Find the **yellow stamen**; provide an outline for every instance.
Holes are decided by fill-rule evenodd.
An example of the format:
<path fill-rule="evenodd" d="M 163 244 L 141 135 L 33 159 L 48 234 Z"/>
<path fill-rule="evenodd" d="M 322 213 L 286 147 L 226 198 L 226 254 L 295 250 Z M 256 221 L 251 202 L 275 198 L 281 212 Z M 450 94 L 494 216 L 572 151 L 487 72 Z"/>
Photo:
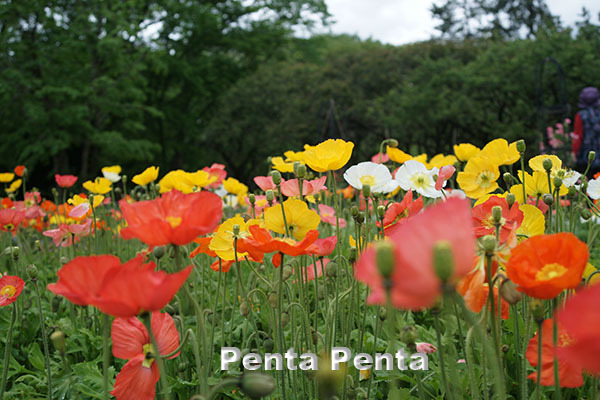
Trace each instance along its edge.
<path fill-rule="evenodd" d="M 362 185 L 366 185 L 373 186 L 375 185 L 375 179 L 373 176 L 369 175 L 365 175 L 360 177 L 360 181 Z"/>
<path fill-rule="evenodd" d="M 494 175 L 491 171 L 484 170 L 477 176 L 476 181 L 477 185 L 484 189 L 490 187 L 492 183 L 494 180 Z"/>
<path fill-rule="evenodd" d="M 0 289 L 0 295 L 8 298 L 12 298 L 16 293 L 16 288 L 12 285 L 6 285 Z"/>
<path fill-rule="evenodd" d="M 553 279 L 559 277 L 563 275 L 567 272 L 566 268 L 560 264 L 556 263 L 547 264 L 540 270 L 536 274 L 535 279 L 538 281 L 545 281 Z"/>
<path fill-rule="evenodd" d="M 152 344 L 148 343 L 143 345 L 143 353 L 145 356 L 144 362 L 143 360 L 142 365 L 143 366 L 147 368 L 150 368 L 152 364 L 154 361 L 156 354 L 154 348 Z"/>
<path fill-rule="evenodd" d="M 172 228 L 175 228 L 181 224 L 182 220 L 182 218 L 181 217 L 177 217 L 167 216 L 165 219 L 168 221 Z"/>

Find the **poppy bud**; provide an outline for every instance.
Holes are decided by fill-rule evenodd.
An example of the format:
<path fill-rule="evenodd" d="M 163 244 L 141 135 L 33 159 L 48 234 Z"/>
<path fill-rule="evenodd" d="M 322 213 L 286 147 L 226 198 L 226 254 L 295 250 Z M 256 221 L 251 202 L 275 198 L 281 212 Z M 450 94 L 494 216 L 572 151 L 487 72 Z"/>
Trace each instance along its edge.
<path fill-rule="evenodd" d="M 12 257 L 16 260 L 18 260 L 20 252 L 20 248 L 17 246 L 10 246 L 6 248 L 5 248 L 3 252 L 4 255 L 12 255 Z"/>
<path fill-rule="evenodd" d="M 162 258 L 165 254 L 165 247 L 163 246 L 156 246 L 153 250 L 153 255 L 158 259 Z"/>
<path fill-rule="evenodd" d="M 522 298 L 522 293 L 517 290 L 517 286 L 511 280 L 505 279 L 502 283 L 500 287 L 500 293 L 503 299 L 512 305 L 517 304 Z"/>
<path fill-rule="evenodd" d="M 530 310 L 536 322 L 541 323 L 544 319 L 544 315 L 545 311 L 543 301 L 539 299 L 535 298 L 531 299 L 529 304 Z"/>
<path fill-rule="evenodd" d="M 349 260 L 350 263 L 352 263 L 356 262 L 358 254 L 358 252 L 357 248 L 353 246 L 354 247 L 350 247 Z"/>
<path fill-rule="evenodd" d="M 547 193 L 542 196 L 542 198 L 543 202 L 547 205 L 550 206 L 554 204 L 554 199 L 552 195 L 548 193 Z"/>
<path fill-rule="evenodd" d="M 376 263 L 379 271 L 382 277 L 387 280 L 391 277 L 394 270 L 395 262 L 394 246 L 388 241 L 379 241 L 374 244 L 376 255 Z"/>
<path fill-rule="evenodd" d="M 122 193 L 122 191 L 120 187 L 115 187 L 114 190 L 115 195 L 119 196 L 119 198 Z"/>
<path fill-rule="evenodd" d="M 433 253 L 433 259 L 434 269 L 438 277 L 441 281 L 445 283 L 452 276 L 454 269 L 454 261 L 452 247 L 450 242 L 445 240 L 441 240 L 434 244 Z"/>
<path fill-rule="evenodd" d="M 278 303 L 278 297 L 276 292 L 271 292 L 268 297 L 268 300 L 270 304 L 273 308 L 276 308 Z"/>
<path fill-rule="evenodd" d="M 504 343 L 501 347 L 501 351 L 504 353 L 507 353 L 510 349 L 509 345 L 505 344 Z"/>
<path fill-rule="evenodd" d="M 293 274 L 293 270 L 291 266 L 289 265 L 285 265 L 283 270 L 282 277 L 284 281 L 288 280 L 292 275 Z"/>
<path fill-rule="evenodd" d="M 285 312 L 282 312 L 281 317 L 281 321 L 282 327 L 286 327 L 290 320 L 290 318 L 289 313 Z"/>
<path fill-rule="evenodd" d="M 418 336 L 418 334 L 417 330 L 414 325 L 406 325 L 404 326 L 403 326 L 400 332 L 400 340 L 404 343 L 408 345 L 414 344 Z"/>
<path fill-rule="evenodd" d="M 495 224 L 500 224 L 502 219 L 502 208 L 499 206 L 493 206 L 492 209 L 492 214 L 493 220 Z"/>
<path fill-rule="evenodd" d="M 37 281 L 38 277 L 38 271 L 36 266 L 32 264 L 31 264 L 26 267 L 26 272 L 28 276 L 31 281 Z"/>
<path fill-rule="evenodd" d="M 512 176 L 509 172 L 505 172 L 503 175 L 503 179 L 506 184 L 506 185 L 510 187 L 512 182 Z"/>
<path fill-rule="evenodd" d="M 240 303 L 239 310 L 241 315 L 245 317 L 249 314 L 250 310 L 248 303 L 246 301 L 242 301 L 244 302 Z"/>
<path fill-rule="evenodd" d="M 379 313 L 379 318 L 381 321 L 385 321 L 387 318 L 387 308 L 381 307 Z"/>
<path fill-rule="evenodd" d="M 355 219 L 358 224 L 360 224 L 364 223 L 365 219 L 365 213 L 363 211 L 359 211 L 356 218 Z"/>
<path fill-rule="evenodd" d="M 263 347 L 265 351 L 265 352 L 269 353 L 273 351 L 274 347 L 274 343 L 273 339 L 269 338 L 268 338 L 263 341 Z"/>
<path fill-rule="evenodd" d="M 50 339 L 52 343 L 55 348 L 59 353 L 64 354 L 66 346 L 65 345 L 65 336 L 63 332 L 59 330 L 55 330 L 50 336 Z"/>
<path fill-rule="evenodd" d="M 377 207 L 377 215 L 379 219 L 383 219 L 386 211 L 385 206 L 381 205 Z"/>
<path fill-rule="evenodd" d="M 233 224 L 232 227 L 232 232 L 234 236 L 234 237 L 238 237 L 240 233 L 240 225 L 238 224 Z"/>
<path fill-rule="evenodd" d="M 387 139 L 387 144 L 389 147 L 396 148 L 398 147 L 399 143 L 396 139 L 390 138 L 392 139 Z"/>
<path fill-rule="evenodd" d="M 557 176 L 553 178 L 553 184 L 555 188 L 558 188 L 562 186 L 563 182 L 561 178 Z"/>
<path fill-rule="evenodd" d="M 357 206 L 355 205 L 353 205 L 350 210 L 350 213 L 353 218 L 356 218 L 359 212 L 359 210 Z"/>
<path fill-rule="evenodd" d="M 590 162 L 594 161 L 596 156 L 595 151 L 590 151 L 588 154 L 588 161 Z"/>
<path fill-rule="evenodd" d="M 68 263 L 69 262 L 70 262 L 69 258 L 65 256 L 61 256 L 60 259 L 60 263 L 63 265 Z"/>
<path fill-rule="evenodd" d="M 275 381 L 273 377 L 263 373 L 254 372 L 252 373 L 246 373 L 242 376 L 239 387 L 244 394 L 251 398 L 256 399 L 268 396 L 275 390 Z"/>
<path fill-rule="evenodd" d="M 568 189 L 567 197 L 571 199 L 575 198 L 576 194 L 576 190 L 574 186 L 570 186 Z"/>
<path fill-rule="evenodd" d="M 182 373 L 186 371 L 188 367 L 187 363 L 185 361 L 181 361 L 183 362 L 178 363 L 177 369 L 178 367 L 178 372 Z"/>
<path fill-rule="evenodd" d="M 552 163 L 551 159 L 547 158 L 545 158 L 542 163 L 542 165 L 545 171 L 550 171 L 552 168 Z"/>
<path fill-rule="evenodd" d="M 266 200 L 270 203 L 272 203 L 274 200 L 274 194 L 272 190 L 270 189 L 269 189 L 265 192 L 266 194 Z"/>
<path fill-rule="evenodd" d="M 516 200 L 516 196 L 512 193 L 508 193 L 506 197 L 506 200 L 509 208 L 511 208 L 515 202 Z"/>
<path fill-rule="evenodd" d="M 371 193 L 371 189 L 370 185 L 366 184 L 363 184 L 362 189 L 362 193 L 366 200 L 367 199 L 369 198 Z"/>
<path fill-rule="evenodd" d="M 274 184 L 278 186 L 280 185 L 282 181 L 282 177 L 280 172 L 276 170 L 275 170 L 271 172 L 271 176 Z"/>
<path fill-rule="evenodd" d="M 486 255 L 493 255 L 495 251 L 497 242 L 495 236 L 491 235 L 486 235 L 481 238 L 481 243 Z"/>
<path fill-rule="evenodd" d="M 526 145 L 524 140 L 522 139 L 521 139 L 516 142 L 516 148 L 519 153 L 524 153 L 526 149 Z"/>
<path fill-rule="evenodd" d="M 303 164 L 299 162 L 295 162 L 294 165 L 294 171 L 297 178 L 301 179 L 305 178 L 306 174 L 306 166 Z"/>
<path fill-rule="evenodd" d="M 255 195 L 251 193 L 251 194 L 248 195 L 248 199 L 251 205 L 254 205 L 256 201 L 256 199 Z"/>
<path fill-rule="evenodd" d="M 333 262 L 335 261 L 331 261 L 326 265 L 325 270 L 325 272 L 328 277 L 332 278 L 337 277 L 337 267 L 338 269 L 337 263 Z"/>
<path fill-rule="evenodd" d="M 581 212 L 581 217 L 585 220 L 587 221 L 588 220 L 592 217 L 592 214 L 590 210 L 586 208 L 584 208 Z"/>

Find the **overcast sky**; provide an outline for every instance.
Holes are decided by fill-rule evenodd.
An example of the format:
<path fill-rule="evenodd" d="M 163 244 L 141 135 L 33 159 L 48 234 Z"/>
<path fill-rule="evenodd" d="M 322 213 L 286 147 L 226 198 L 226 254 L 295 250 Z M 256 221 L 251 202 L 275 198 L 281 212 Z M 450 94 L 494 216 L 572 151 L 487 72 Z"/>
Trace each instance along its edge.
<path fill-rule="evenodd" d="M 434 34 L 436 22 L 433 21 L 429 10 L 434 1 L 430 0 L 326 0 L 332 19 L 337 22 L 331 26 L 331 33 L 339 33 L 356 34 L 363 39 L 371 38 L 386 43 L 398 45 L 428 39 Z M 591 11 L 593 23 L 599 22 L 597 16 L 600 9 L 600 4 L 592 0 L 546 0 L 552 14 L 560 16 L 563 24 L 573 25 L 581 11 L 584 5 Z M 436 0 L 436 4 L 442 4 L 443 0 Z"/>

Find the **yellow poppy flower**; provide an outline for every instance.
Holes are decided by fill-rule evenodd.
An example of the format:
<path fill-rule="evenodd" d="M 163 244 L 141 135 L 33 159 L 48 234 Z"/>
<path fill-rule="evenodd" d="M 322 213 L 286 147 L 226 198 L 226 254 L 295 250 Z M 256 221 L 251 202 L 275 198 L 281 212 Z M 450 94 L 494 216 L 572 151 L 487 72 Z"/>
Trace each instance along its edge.
<path fill-rule="evenodd" d="M 188 184 L 192 186 L 196 190 L 200 189 L 209 185 L 217 180 L 219 176 L 212 175 L 208 172 L 203 170 L 199 170 L 193 173 L 186 172 L 183 179 L 186 179 Z"/>
<path fill-rule="evenodd" d="M 350 159 L 354 145 L 352 142 L 347 142 L 341 139 L 329 139 L 315 146 L 305 150 L 305 161 L 311 169 L 317 172 L 324 172 L 332 170 L 337 170 L 343 167 Z"/>
<path fill-rule="evenodd" d="M 551 172 L 555 172 L 561 169 L 562 165 L 562 161 L 555 155 L 539 155 L 530 159 L 528 164 L 530 168 L 534 171 L 539 171 L 544 173 L 546 172 L 543 167 L 543 163 L 544 159 L 550 159 L 552 163 L 552 167 Z"/>
<path fill-rule="evenodd" d="M 503 138 L 493 140 L 484 146 L 484 147 L 479 154 L 478 157 L 486 158 L 496 165 L 511 165 L 520 159 L 520 155 L 516 148 L 516 141 L 510 144 Z"/>
<path fill-rule="evenodd" d="M 158 177 L 159 171 L 159 167 L 152 166 L 147 168 L 141 173 L 136 175 L 132 178 L 132 182 L 138 185 L 143 186 L 155 181 Z"/>
<path fill-rule="evenodd" d="M 457 162 L 457 158 L 453 155 L 450 155 L 438 154 L 434 156 L 433 156 L 429 162 L 428 164 L 430 168 L 434 167 L 441 168 L 444 166 L 453 165 Z"/>
<path fill-rule="evenodd" d="M 545 193 L 549 193 L 549 189 L 547 176 L 545 172 L 536 171 L 534 170 L 532 174 L 525 172 L 525 186 L 526 192 L 528 196 L 539 197 L 543 196 Z M 517 174 L 519 180 L 523 181 L 523 172 L 518 169 Z"/>
<path fill-rule="evenodd" d="M 288 151 L 284 152 L 284 156 L 286 157 L 285 162 L 290 162 L 292 163 L 298 161 L 304 163 L 305 152 L 303 151 L 299 152 L 295 152 L 290 150 L 291 151 Z"/>
<path fill-rule="evenodd" d="M 517 230 L 517 235 L 524 235 L 530 237 L 544 234 L 545 230 L 545 218 L 541 210 L 533 205 L 527 204 L 523 204 L 518 207 L 523 213 L 523 220 L 520 227 Z"/>
<path fill-rule="evenodd" d="M 83 187 L 90 192 L 96 194 L 107 194 L 111 189 L 112 182 L 107 179 L 102 177 L 98 177 L 93 181 L 89 180 L 83 183 Z"/>
<path fill-rule="evenodd" d="M 396 148 L 393 148 L 388 146 L 387 149 L 387 153 L 390 159 L 395 162 L 401 164 L 409 160 L 413 158 L 410 154 L 406 153 L 400 149 Z"/>
<path fill-rule="evenodd" d="M 7 188 L 4 190 L 8 193 L 10 193 L 14 192 L 20 188 L 22 184 L 22 180 L 20 179 L 16 179 L 18 180 L 13 181 L 8 188 Z"/>
<path fill-rule="evenodd" d="M 432 168 L 428 166 L 428 164 L 427 160 L 428 156 L 426 153 L 423 153 L 419 155 L 411 158 L 413 160 L 418 161 L 427 166 L 428 170 Z"/>
<path fill-rule="evenodd" d="M 10 172 L 6 172 L 4 173 L 0 173 L 0 183 L 6 183 L 11 182 L 14 178 L 14 173 Z"/>
<path fill-rule="evenodd" d="M 230 177 L 223 181 L 223 185 L 225 189 L 229 193 L 238 195 L 241 194 L 246 194 L 248 191 L 248 187 L 244 184 L 240 182 L 237 179 Z"/>
<path fill-rule="evenodd" d="M 510 187 L 510 193 L 514 194 L 515 196 L 515 200 L 520 204 L 524 204 L 526 203 L 523 197 L 523 184 L 517 184 Z"/>
<path fill-rule="evenodd" d="M 501 198 L 505 198 L 506 197 L 508 193 L 504 192 L 506 193 L 499 194 L 495 193 L 494 194 L 490 193 L 486 194 L 479 198 L 478 198 L 474 204 L 474 206 L 476 206 L 484 203 L 488 200 L 493 196 Z"/>
<path fill-rule="evenodd" d="M 321 220 L 318 214 L 313 210 L 309 209 L 306 203 L 297 199 L 288 199 L 283 204 L 287 225 L 293 237 L 297 240 L 303 240 L 309 230 L 317 229 Z M 285 234 L 285 226 L 281 206 L 278 204 L 268 208 L 264 212 L 265 224 L 268 229 L 281 234 Z"/>
<path fill-rule="evenodd" d="M 466 165 L 464 171 L 460 172 L 457 177 L 457 181 L 460 187 L 469 198 L 478 198 L 488 193 L 492 192 L 498 188 L 497 179 L 499 178 L 500 174 L 498 166 L 487 159 L 477 156 L 469 160 Z"/>
<path fill-rule="evenodd" d="M 476 156 L 480 152 L 479 148 L 469 143 L 461 143 L 453 146 L 454 152 L 458 160 L 463 161 L 467 161 Z"/>
<path fill-rule="evenodd" d="M 85 198 L 76 194 L 71 198 L 66 201 L 73 206 L 77 206 L 83 203 L 89 203 L 89 198 Z M 102 195 L 96 195 L 94 196 L 93 197 L 93 207 L 96 208 L 102 203 L 105 197 Z"/>
<path fill-rule="evenodd" d="M 240 231 L 238 238 L 242 238 L 248 236 L 249 232 L 247 224 L 241 216 L 237 216 L 227 220 L 222 223 L 214 234 L 209 244 L 209 248 L 215 252 L 221 259 L 228 261 L 236 260 L 235 259 L 233 225 L 239 225 Z M 247 253 L 238 253 L 238 259 L 243 258 Z"/>
<path fill-rule="evenodd" d="M 174 189 L 186 194 L 194 192 L 194 187 L 189 180 L 186 172 L 180 169 L 168 172 L 159 182 L 159 192 L 164 193 L 168 192 Z"/>
<path fill-rule="evenodd" d="M 293 162 L 285 162 L 283 158 L 284 157 L 273 157 L 271 158 L 272 166 L 273 168 L 279 171 L 284 173 L 289 172 L 289 173 L 293 172 Z"/>
<path fill-rule="evenodd" d="M 596 267 L 589 263 L 587 263 L 586 267 L 583 274 L 583 279 L 587 281 L 592 274 L 597 271 Z M 600 273 L 595 273 L 589 281 L 589 285 L 594 285 L 600 282 Z"/>

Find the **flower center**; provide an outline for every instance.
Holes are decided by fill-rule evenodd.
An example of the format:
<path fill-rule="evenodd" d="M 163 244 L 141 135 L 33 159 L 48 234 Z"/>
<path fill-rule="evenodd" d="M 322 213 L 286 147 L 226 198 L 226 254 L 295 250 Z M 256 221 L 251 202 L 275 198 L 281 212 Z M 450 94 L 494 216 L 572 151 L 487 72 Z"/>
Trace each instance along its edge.
<path fill-rule="evenodd" d="M 545 281 L 553 279 L 559 277 L 563 275 L 567 272 L 566 268 L 560 264 L 556 263 L 550 263 L 552 264 L 547 264 L 540 270 L 536 274 L 535 279 L 538 281 Z"/>
<path fill-rule="evenodd" d="M 155 351 L 153 345 L 150 343 L 143 345 L 143 353 L 145 357 L 144 361 L 142 362 L 142 366 L 147 367 L 145 368 L 150 368 L 155 358 Z"/>
<path fill-rule="evenodd" d="M 12 231 L 14 228 L 14 224 L 8 223 L 10 224 L 5 224 L 4 227 L 7 231 Z"/>
<path fill-rule="evenodd" d="M 0 289 L 0 295 L 5 296 L 3 297 L 11 298 L 15 296 L 16 292 L 16 288 L 12 285 L 6 285 Z"/>
<path fill-rule="evenodd" d="M 415 189 L 425 189 L 428 185 L 428 175 L 424 173 L 420 172 L 421 173 L 416 173 L 412 175 L 410 179 Z"/>
<path fill-rule="evenodd" d="M 494 180 L 494 176 L 492 172 L 486 170 L 484 171 L 483 171 L 477 176 L 476 181 L 477 185 L 485 189 L 491 186 L 491 185 Z"/>
<path fill-rule="evenodd" d="M 558 336 L 558 346 L 561 347 L 565 347 L 569 346 L 575 342 L 567 333 L 563 333 Z"/>
<path fill-rule="evenodd" d="M 365 175 L 360 177 L 360 181 L 362 185 L 366 185 L 373 186 L 375 185 L 375 179 L 373 176 L 369 175 Z"/>
<path fill-rule="evenodd" d="M 165 218 L 172 228 L 175 228 L 181 224 L 182 219 L 183 218 L 179 217 L 168 216 Z"/>

